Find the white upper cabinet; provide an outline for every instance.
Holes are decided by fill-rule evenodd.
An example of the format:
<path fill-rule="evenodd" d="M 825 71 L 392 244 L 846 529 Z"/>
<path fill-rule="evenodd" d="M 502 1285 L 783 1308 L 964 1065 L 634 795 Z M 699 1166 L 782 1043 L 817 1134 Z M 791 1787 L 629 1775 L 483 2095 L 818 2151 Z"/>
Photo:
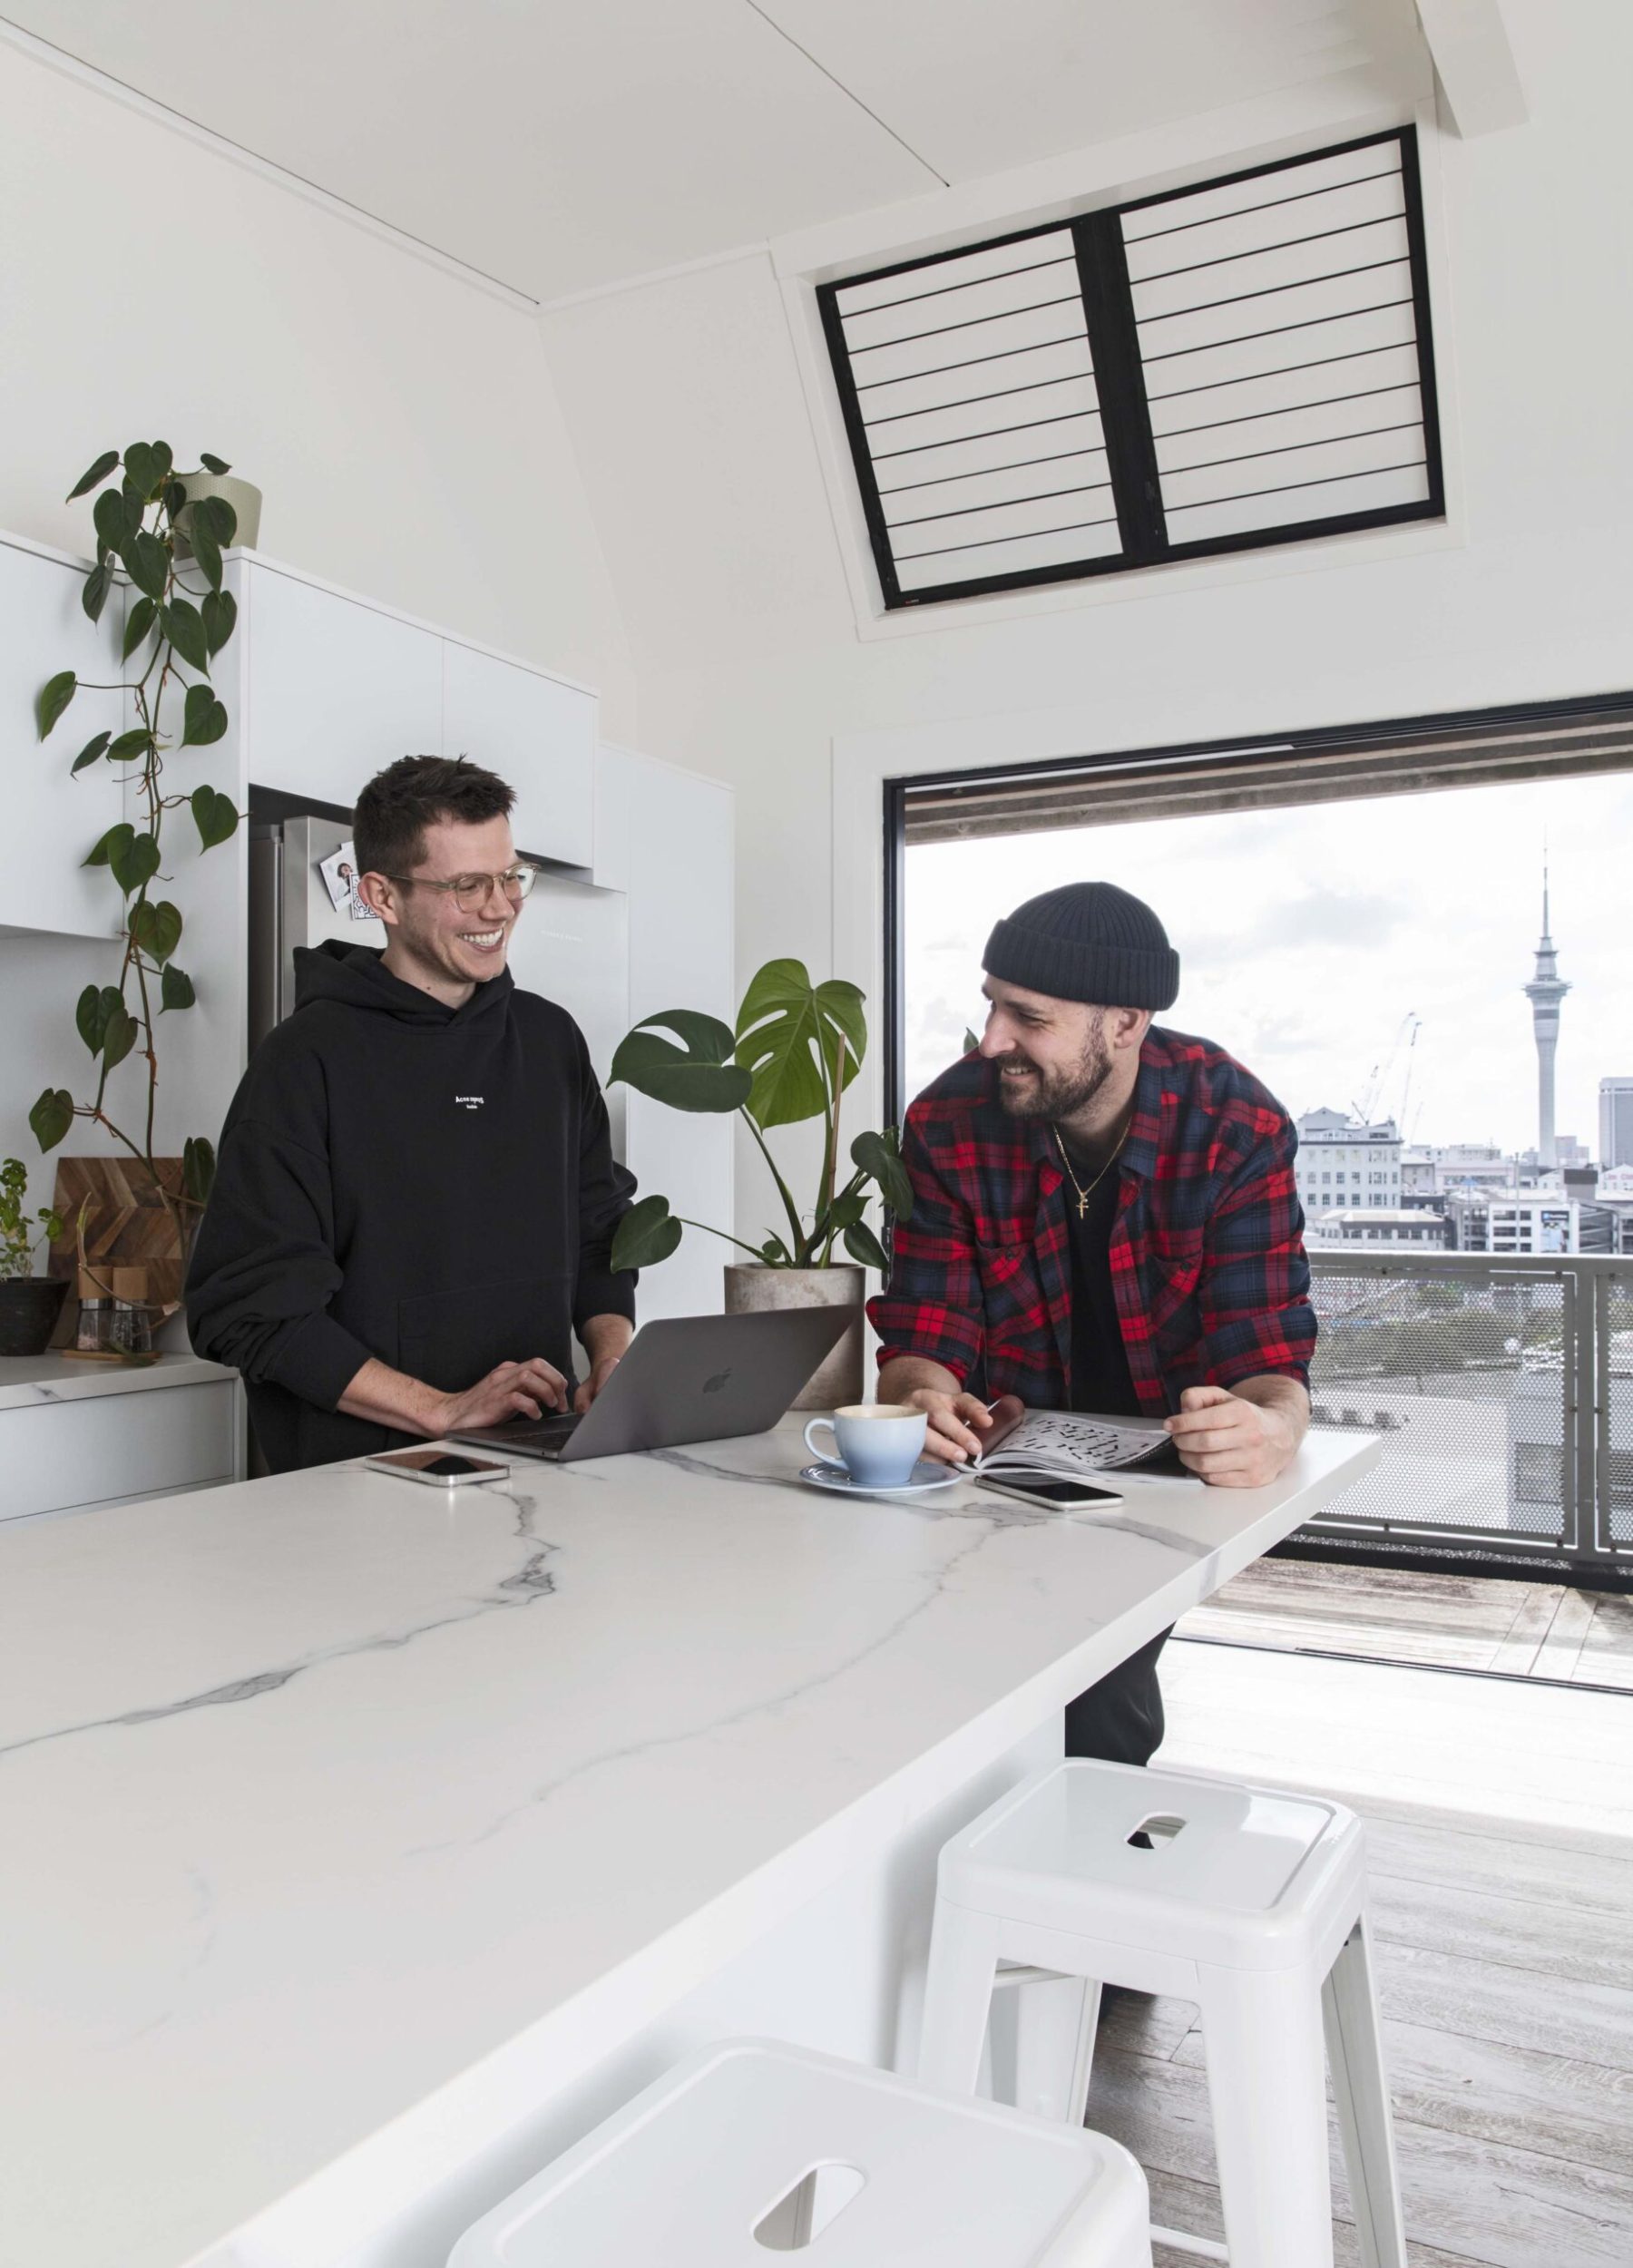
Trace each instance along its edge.
<path fill-rule="evenodd" d="M 284 573 L 254 564 L 247 578 L 249 670 L 245 737 L 248 779 L 256 786 L 348 808 L 369 777 L 403 755 L 440 753 L 443 747 L 442 639 L 434 632 Z"/>
<path fill-rule="evenodd" d="M 449 640 L 444 641 L 443 748 L 449 757 L 464 755 L 496 772 L 517 791 L 512 828 L 518 850 L 576 866 L 591 867 L 594 852 L 594 773 L 597 723 L 597 699 L 590 693 Z"/>
<path fill-rule="evenodd" d="M 85 569 L 7 542 L 0 544 L 0 748 L 6 784 L 5 826 L 0 830 L 0 928 L 109 939 L 119 931 L 120 898 L 104 868 L 83 868 L 83 855 L 122 816 L 122 787 L 115 767 L 99 760 L 74 777 L 73 758 L 98 732 L 122 729 L 121 697 L 116 691 L 79 690 L 44 743 L 37 738 L 34 701 L 44 682 L 65 669 L 93 684 L 119 679 L 122 593 L 111 593 L 100 625 L 92 625 L 80 605 Z"/>

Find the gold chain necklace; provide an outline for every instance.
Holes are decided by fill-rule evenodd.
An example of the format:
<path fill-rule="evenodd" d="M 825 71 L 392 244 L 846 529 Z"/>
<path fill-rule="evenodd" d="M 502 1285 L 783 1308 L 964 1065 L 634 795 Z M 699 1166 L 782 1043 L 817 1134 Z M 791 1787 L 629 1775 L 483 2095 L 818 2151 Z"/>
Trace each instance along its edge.
<path fill-rule="evenodd" d="M 1081 1220 L 1087 1217 L 1090 1198 L 1116 1162 L 1126 1142 L 1131 1124 L 1131 1114 L 1110 1156 L 1086 1188 L 1081 1184 L 1072 1167 L 1058 1126 L 1052 1129 L 1062 1164 L 1076 1193 L 1078 1216 Z"/>

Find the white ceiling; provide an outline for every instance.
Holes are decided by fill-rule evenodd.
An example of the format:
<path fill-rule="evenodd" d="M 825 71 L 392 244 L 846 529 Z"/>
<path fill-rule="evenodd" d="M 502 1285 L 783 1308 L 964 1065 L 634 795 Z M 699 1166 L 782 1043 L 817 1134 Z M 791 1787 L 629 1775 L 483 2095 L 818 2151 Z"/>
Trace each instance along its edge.
<path fill-rule="evenodd" d="M 140 93 L 527 296 L 544 301 L 688 261 L 1343 70 L 1360 68 L 1391 93 L 1406 84 L 1423 55 L 1412 0 L 3 0 L 10 21 Z"/>

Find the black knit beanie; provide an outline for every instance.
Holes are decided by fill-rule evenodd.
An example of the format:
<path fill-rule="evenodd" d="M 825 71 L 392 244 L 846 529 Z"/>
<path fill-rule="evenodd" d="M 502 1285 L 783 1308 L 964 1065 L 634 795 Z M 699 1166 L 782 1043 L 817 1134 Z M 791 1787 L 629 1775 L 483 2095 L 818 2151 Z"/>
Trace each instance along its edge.
<path fill-rule="evenodd" d="M 1173 1003 L 1178 991 L 1179 962 L 1157 915 L 1141 901 L 1109 882 L 1087 882 L 1065 885 L 1033 897 L 993 927 L 983 963 L 986 973 L 1050 997 L 1106 1006 L 1165 1010 Z"/>

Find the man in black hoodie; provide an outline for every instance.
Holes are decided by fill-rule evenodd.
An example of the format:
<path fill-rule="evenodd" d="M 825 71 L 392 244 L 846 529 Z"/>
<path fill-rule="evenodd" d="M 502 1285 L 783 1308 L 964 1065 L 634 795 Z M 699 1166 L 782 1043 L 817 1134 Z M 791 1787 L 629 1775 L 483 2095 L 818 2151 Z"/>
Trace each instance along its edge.
<path fill-rule="evenodd" d="M 406 757 L 367 784 L 353 816 L 359 893 L 389 933 L 385 952 L 333 942 L 297 953 L 297 1010 L 259 1047 L 225 1120 L 216 1181 L 188 1271 L 187 1319 L 195 1349 L 244 1374 L 256 1436 L 273 1471 L 298 1469 L 567 1405 L 574 1330 L 591 1360 L 574 1403 L 587 1408 L 627 1347 L 632 1333 L 634 1275 L 611 1270 L 611 1242 L 636 1185 L 611 1155 L 607 1111 L 579 1029 L 563 1009 L 515 987 L 505 956 L 533 874 L 516 860 L 508 818 L 513 794 L 496 776 L 465 761 Z"/>

